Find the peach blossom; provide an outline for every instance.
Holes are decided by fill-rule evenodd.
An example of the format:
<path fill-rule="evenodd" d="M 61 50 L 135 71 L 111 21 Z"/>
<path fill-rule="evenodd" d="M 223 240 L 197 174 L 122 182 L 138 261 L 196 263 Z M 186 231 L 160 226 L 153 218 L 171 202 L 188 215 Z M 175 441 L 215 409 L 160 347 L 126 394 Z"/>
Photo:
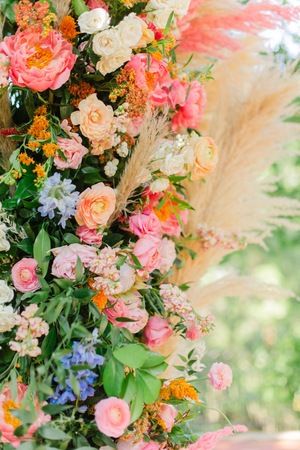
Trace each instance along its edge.
<path fill-rule="evenodd" d="M 133 254 L 137 257 L 140 263 L 145 271 L 150 273 L 156 269 L 158 269 L 162 261 L 159 249 L 161 243 L 160 239 L 154 236 L 149 235 L 141 238 L 137 241 L 133 250 Z"/>
<path fill-rule="evenodd" d="M 36 272 L 38 263 L 35 259 L 31 258 L 23 258 L 12 267 L 12 277 L 13 283 L 16 289 L 21 292 L 25 293 L 26 292 L 32 292 L 37 290 L 41 287 Z"/>
<path fill-rule="evenodd" d="M 69 168 L 74 169 L 78 169 L 81 164 L 83 156 L 88 153 L 88 149 L 82 145 L 82 140 L 79 135 L 74 134 L 73 138 L 69 139 L 60 137 L 56 140 L 59 147 L 59 150 L 63 153 L 64 159 L 58 152 L 54 158 L 54 163 L 57 168 L 61 170 Z"/>
<path fill-rule="evenodd" d="M 130 422 L 130 410 L 128 404 L 124 400 L 114 397 L 109 397 L 109 398 L 102 400 L 96 404 L 95 411 L 95 418 L 98 429 L 107 436 L 116 438 L 120 437 L 124 433 Z"/>
<path fill-rule="evenodd" d="M 79 110 L 72 113 L 71 116 L 72 123 L 75 125 L 79 125 L 82 134 L 92 141 L 102 141 L 107 140 L 112 133 L 111 132 L 113 124 L 114 114 L 111 106 L 106 106 L 102 101 L 97 98 L 97 94 L 92 94 L 80 102 L 78 106 Z"/>
<path fill-rule="evenodd" d="M 75 217 L 78 224 L 83 225 L 90 229 L 96 229 L 106 225 L 115 208 L 116 198 L 115 191 L 110 187 L 101 182 L 92 186 L 91 188 L 87 188 L 79 197 Z"/>
<path fill-rule="evenodd" d="M 231 368 L 227 364 L 221 363 L 214 363 L 211 368 L 209 372 L 208 377 L 212 386 L 217 390 L 226 390 L 232 383 L 232 379 L 233 377 Z"/>
<path fill-rule="evenodd" d="M 164 403 L 161 403 L 159 410 L 159 416 L 163 422 L 164 425 L 167 432 L 171 432 L 172 429 L 175 423 L 175 420 L 178 414 L 178 412 L 176 408 L 172 405 Z"/>
<path fill-rule="evenodd" d="M 72 46 L 69 42 L 65 40 L 59 32 L 52 30 L 43 38 L 40 32 L 29 30 L 19 31 L 14 35 L 6 37 L 0 45 L 0 52 L 7 56 L 10 60 L 9 69 L 9 75 L 14 85 L 22 87 L 26 87 L 35 91 L 41 92 L 47 89 L 57 89 L 67 82 L 76 60 L 76 56 L 72 52 Z"/>
<path fill-rule="evenodd" d="M 84 225 L 77 227 L 76 231 L 76 235 L 79 237 L 80 241 L 90 245 L 97 245 L 97 246 L 101 245 L 102 241 L 102 234 L 93 229 L 90 229 Z"/>
<path fill-rule="evenodd" d="M 164 344 L 172 335 L 173 331 L 169 324 L 167 320 L 155 315 L 150 318 L 148 322 L 144 331 L 144 335 L 145 343 L 150 347 L 156 347 Z"/>

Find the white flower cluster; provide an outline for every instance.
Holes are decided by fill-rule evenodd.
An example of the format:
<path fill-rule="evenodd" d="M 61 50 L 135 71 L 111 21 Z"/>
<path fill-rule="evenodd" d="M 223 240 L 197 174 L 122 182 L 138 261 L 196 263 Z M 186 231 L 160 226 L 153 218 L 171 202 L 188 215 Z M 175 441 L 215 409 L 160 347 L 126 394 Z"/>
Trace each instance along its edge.
<path fill-rule="evenodd" d="M 188 135 L 177 134 L 175 139 L 164 139 L 156 151 L 152 163 L 152 167 L 153 171 L 160 170 L 165 176 L 178 175 L 184 175 L 188 172 L 188 168 L 194 163 L 194 150 Z"/>
<path fill-rule="evenodd" d="M 181 19 L 187 14 L 191 0 L 150 0 L 147 5 L 146 9 L 148 12 L 148 18 L 159 28 L 165 28 L 172 13 L 174 13 L 177 18 Z"/>
<path fill-rule="evenodd" d="M 5 280 L 0 280 L 0 334 L 11 330 L 15 326 L 16 322 L 16 315 L 13 310 L 13 308 L 9 305 L 6 304 L 9 303 L 13 300 L 14 295 L 14 291 L 10 288 Z"/>

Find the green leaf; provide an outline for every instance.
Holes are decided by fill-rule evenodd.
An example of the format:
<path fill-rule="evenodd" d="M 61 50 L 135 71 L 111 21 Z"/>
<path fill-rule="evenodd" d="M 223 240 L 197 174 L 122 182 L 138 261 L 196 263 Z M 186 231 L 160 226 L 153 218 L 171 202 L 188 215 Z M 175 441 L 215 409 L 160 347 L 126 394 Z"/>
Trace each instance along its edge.
<path fill-rule="evenodd" d="M 103 386 L 105 391 L 108 396 L 113 396 L 120 397 L 123 383 L 125 379 L 124 366 L 118 361 L 115 358 L 111 357 L 108 362 L 105 366 L 103 374 Z"/>
<path fill-rule="evenodd" d="M 67 233 L 65 234 L 64 234 L 63 238 L 65 242 L 69 244 L 80 243 L 80 239 L 75 235 L 71 233 Z"/>
<path fill-rule="evenodd" d="M 165 358 L 163 355 L 153 352 L 149 352 L 147 356 L 147 360 L 145 362 L 142 367 L 144 369 L 150 368 L 161 365 L 161 364 L 165 362 Z"/>
<path fill-rule="evenodd" d="M 33 244 L 30 238 L 26 238 L 17 244 L 17 247 L 26 253 L 30 255 L 32 255 L 33 249 Z"/>
<path fill-rule="evenodd" d="M 61 430 L 50 425 L 46 425 L 38 429 L 38 434 L 42 437 L 46 439 L 57 441 L 64 441 L 69 440 L 72 438 L 70 436 Z"/>
<path fill-rule="evenodd" d="M 144 405 L 144 398 L 142 390 L 138 388 L 134 397 L 131 402 L 130 408 L 131 416 L 131 423 L 132 423 L 138 419 L 141 415 L 143 411 Z"/>
<path fill-rule="evenodd" d="M 67 405 L 51 404 L 47 404 L 42 408 L 45 413 L 52 415 L 56 415 L 60 413 L 69 409 L 73 408 L 73 406 Z"/>
<path fill-rule="evenodd" d="M 87 11 L 89 11 L 89 9 L 85 3 L 84 0 L 72 0 L 72 6 L 76 15 L 79 16 L 83 13 Z"/>
<path fill-rule="evenodd" d="M 123 347 L 116 349 L 113 354 L 115 358 L 125 365 L 131 368 L 139 368 L 143 366 L 147 359 L 149 353 L 142 345 L 138 344 L 130 344 Z"/>
<path fill-rule="evenodd" d="M 50 256 L 49 253 L 51 249 L 51 244 L 49 236 L 47 232 L 42 228 L 38 234 L 35 240 L 33 247 L 33 255 L 36 260 L 38 263 L 38 265 L 42 272 L 42 275 L 44 278 L 46 274 L 48 269 Z"/>
<path fill-rule="evenodd" d="M 159 379 L 145 371 L 141 370 L 140 369 L 137 373 L 137 377 L 138 387 L 142 391 L 143 395 L 143 399 L 144 403 L 149 404 L 153 403 L 158 399 L 161 387 L 161 382 Z"/>
<path fill-rule="evenodd" d="M 75 271 L 76 277 L 76 281 L 79 282 L 81 281 L 84 275 L 84 267 L 82 262 L 80 258 L 78 256 L 77 259 Z"/>
<path fill-rule="evenodd" d="M 125 380 L 123 394 L 122 392 L 121 396 L 127 403 L 130 403 L 136 395 L 137 389 L 137 385 L 135 376 L 131 373 L 126 377 L 127 378 Z"/>

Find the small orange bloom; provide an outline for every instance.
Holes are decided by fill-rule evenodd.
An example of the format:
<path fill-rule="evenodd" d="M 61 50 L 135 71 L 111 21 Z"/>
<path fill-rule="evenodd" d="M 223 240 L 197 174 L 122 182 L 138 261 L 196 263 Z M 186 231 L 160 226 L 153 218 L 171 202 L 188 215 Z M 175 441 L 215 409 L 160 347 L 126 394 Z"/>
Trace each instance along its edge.
<path fill-rule="evenodd" d="M 179 400 L 190 399 L 198 402 L 199 400 L 198 394 L 195 388 L 184 379 L 174 379 L 169 384 L 165 385 L 161 388 L 160 395 L 161 399 L 166 401 L 172 398 L 179 399 Z"/>
<path fill-rule="evenodd" d="M 28 156 L 26 152 L 22 153 L 20 153 L 18 157 L 19 161 L 23 164 L 27 166 L 29 166 L 29 165 L 34 163 L 34 159 Z"/>
<path fill-rule="evenodd" d="M 97 307 L 101 312 L 106 306 L 108 301 L 108 297 L 105 295 L 103 291 L 99 291 L 92 299 L 93 302 Z"/>
<path fill-rule="evenodd" d="M 29 150 L 35 151 L 42 145 L 37 141 L 31 141 L 27 143 L 27 146 L 31 149 Z"/>
<path fill-rule="evenodd" d="M 58 149 L 59 148 L 57 144 L 53 143 L 46 143 L 48 144 L 44 144 L 42 148 L 44 153 L 47 158 L 53 157 L 55 156 Z"/>
<path fill-rule="evenodd" d="M 78 33 L 76 29 L 76 23 L 73 17 L 69 16 L 64 16 L 60 24 L 60 30 L 64 38 L 70 41 L 73 41 L 76 37 Z"/>
<path fill-rule="evenodd" d="M 33 172 L 36 173 L 37 177 L 39 178 L 43 178 L 47 175 L 46 174 L 44 167 L 41 164 L 37 164 L 34 169 Z"/>

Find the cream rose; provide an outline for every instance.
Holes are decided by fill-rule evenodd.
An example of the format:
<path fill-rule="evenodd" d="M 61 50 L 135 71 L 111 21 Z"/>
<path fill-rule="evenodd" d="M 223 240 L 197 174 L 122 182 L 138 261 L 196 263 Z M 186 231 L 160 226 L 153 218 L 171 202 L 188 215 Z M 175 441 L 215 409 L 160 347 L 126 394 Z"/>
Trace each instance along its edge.
<path fill-rule="evenodd" d="M 71 117 L 72 123 L 75 125 L 80 125 L 80 129 L 83 135 L 93 141 L 102 141 L 109 135 L 113 124 L 114 116 L 113 110 L 111 106 L 106 106 L 103 102 L 98 99 L 96 94 L 92 94 L 78 104 L 79 111 L 72 112 Z"/>
<path fill-rule="evenodd" d="M 94 53 L 100 56 L 107 56 L 114 55 L 118 50 L 122 46 L 119 33 L 116 29 L 112 28 L 96 34 L 93 39 L 93 49 Z"/>
<path fill-rule="evenodd" d="M 13 289 L 10 288 L 5 280 L 0 280 L 0 304 L 8 303 L 11 302 L 14 296 L 14 292 Z"/>
<path fill-rule="evenodd" d="M 191 168 L 191 180 L 197 180 L 210 174 L 215 168 L 218 162 L 218 150 L 216 145 L 212 138 L 208 137 L 200 137 L 196 135 L 192 137 L 190 142 L 194 150 L 194 162 Z"/>
<path fill-rule="evenodd" d="M 81 33 L 93 34 L 97 32 L 105 29 L 109 27 L 110 23 L 110 18 L 108 12 L 103 8 L 96 8 L 90 11 L 87 11 L 81 14 L 78 19 L 78 23 Z"/>
<path fill-rule="evenodd" d="M 99 72 L 104 76 L 109 73 L 113 72 L 123 65 L 126 62 L 130 60 L 132 54 L 132 50 L 129 48 L 120 48 L 117 52 L 112 55 L 108 57 L 102 57 L 100 61 L 97 63 L 96 67 Z"/>
<path fill-rule="evenodd" d="M 117 29 L 119 33 L 121 42 L 126 42 L 126 45 L 132 48 L 136 47 L 142 38 L 143 34 L 144 26 L 146 25 L 143 20 L 137 17 L 135 13 L 132 13 L 127 16 L 118 24 Z"/>

